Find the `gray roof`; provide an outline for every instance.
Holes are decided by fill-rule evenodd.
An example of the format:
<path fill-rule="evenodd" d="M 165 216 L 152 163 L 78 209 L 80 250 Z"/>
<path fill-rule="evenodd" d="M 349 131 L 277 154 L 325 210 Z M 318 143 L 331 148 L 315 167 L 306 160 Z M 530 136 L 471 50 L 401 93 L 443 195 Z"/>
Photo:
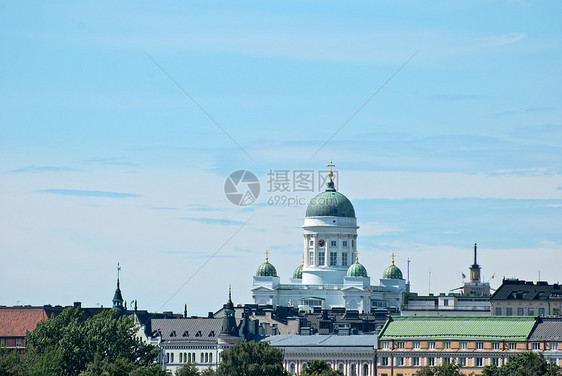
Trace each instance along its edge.
<path fill-rule="evenodd" d="M 375 348 L 377 344 L 377 335 L 351 335 L 347 336 L 327 335 L 312 335 L 308 336 L 304 335 L 277 335 L 263 339 L 268 342 L 269 342 L 271 346 L 276 347 L 354 347 Z"/>
<path fill-rule="evenodd" d="M 502 284 L 490 298 L 492 301 L 499 300 L 539 300 L 558 299 L 562 298 L 562 287 L 558 284 L 549 285 L 548 282 L 540 281 L 535 284 L 530 281 L 526 281 L 515 279 L 504 279 Z"/>
<path fill-rule="evenodd" d="M 539 318 L 537 324 L 531 334 L 529 338 L 530 341 L 562 341 L 562 318 Z"/>
<path fill-rule="evenodd" d="M 184 341 L 188 340 L 207 341 L 215 341 L 221 332 L 224 318 L 177 318 L 175 319 L 151 319 L 151 325 L 154 337 L 156 332 L 160 332 L 163 341 Z"/>

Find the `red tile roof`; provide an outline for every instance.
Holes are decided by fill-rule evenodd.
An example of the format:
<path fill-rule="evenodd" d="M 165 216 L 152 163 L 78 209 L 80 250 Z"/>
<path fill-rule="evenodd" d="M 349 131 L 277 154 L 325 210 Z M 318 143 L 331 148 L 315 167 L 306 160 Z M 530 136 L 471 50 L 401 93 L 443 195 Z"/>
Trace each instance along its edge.
<path fill-rule="evenodd" d="M 47 315 L 43 307 L 11 307 L 9 308 L 0 308 L 0 337 L 25 337 L 28 330 L 29 331 L 33 331 L 39 322 L 47 320 Z"/>

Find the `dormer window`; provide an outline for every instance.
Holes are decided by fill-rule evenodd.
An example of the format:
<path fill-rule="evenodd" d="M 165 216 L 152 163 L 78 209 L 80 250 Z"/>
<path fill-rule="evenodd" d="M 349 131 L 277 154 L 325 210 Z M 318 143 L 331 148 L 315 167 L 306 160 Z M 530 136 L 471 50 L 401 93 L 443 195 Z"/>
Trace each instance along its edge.
<path fill-rule="evenodd" d="M 214 331 L 210 331 L 209 336 L 210 337 L 214 337 L 215 336 L 215 332 Z"/>
<path fill-rule="evenodd" d="M 176 331 L 172 331 L 170 334 L 170 337 L 176 337 Z"/>
<path fill-rule="evenodd" d="M 189 337 L 189 333 L 186 329 L 186 332 L 185 330 L 182 336 L 185 337 Z"/>
<path fill-rule="evenodd" d="M 197 331 L 196 335 L 194 336 L 198 337 L 201 337 L 202 335 L 201 331 Z"/>

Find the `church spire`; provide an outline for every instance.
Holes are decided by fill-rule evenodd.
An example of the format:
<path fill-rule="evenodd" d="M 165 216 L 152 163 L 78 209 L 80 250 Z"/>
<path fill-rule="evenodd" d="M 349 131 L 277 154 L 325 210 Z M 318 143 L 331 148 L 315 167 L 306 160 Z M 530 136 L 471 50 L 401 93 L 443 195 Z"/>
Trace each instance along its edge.
<path fill-rule="evenodd" d="M 124 309 L 123 305 L 124 301 L 120 288 L 120 272 L 121 268 L 119 263 L 118 262 L 117 271 L 117 287 L 112 301 L 113 303 L 113 308 L 116 309 Z"/>

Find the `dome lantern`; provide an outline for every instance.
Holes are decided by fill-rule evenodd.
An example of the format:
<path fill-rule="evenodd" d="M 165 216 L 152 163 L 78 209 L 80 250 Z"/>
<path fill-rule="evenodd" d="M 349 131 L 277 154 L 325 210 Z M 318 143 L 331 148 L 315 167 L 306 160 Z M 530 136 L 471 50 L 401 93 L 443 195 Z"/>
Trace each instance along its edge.
<path fill-rule="evenodd" d="M 385 269 L 382 279 L 403 279 L 403 275 L 401 271 L 395 264 L 394 259 L 395 255 L 396 254 L 392 253 L 392 262 L 390 266 Z"/>
<path fill-rule="evenodd" d="M 264 263 L 258 267 L 256 274 L 256 276 L 261 277 L 277 277 L 277 272 L 274 266 L 270 263 L 268 259 L 269 251 L 266 250 L 265 255 L 266 253 L 266 258 L 265 263 Z"/>

